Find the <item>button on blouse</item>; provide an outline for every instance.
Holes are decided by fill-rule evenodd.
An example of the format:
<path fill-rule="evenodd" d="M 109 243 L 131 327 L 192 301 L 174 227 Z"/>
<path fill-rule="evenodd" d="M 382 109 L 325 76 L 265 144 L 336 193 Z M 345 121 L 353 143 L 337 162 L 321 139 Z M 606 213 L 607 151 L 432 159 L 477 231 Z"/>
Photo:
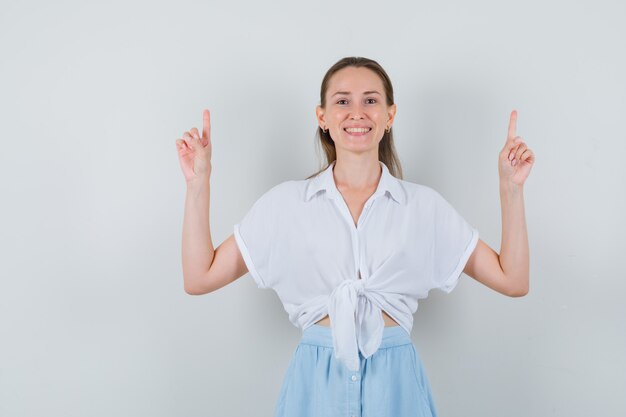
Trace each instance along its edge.
<path fill-rule="evenodd" d="M 293 324 L 303 330 L 329 314 L 335 355 L 352 371 L 359 371 L 359 351 L 366 359 L 379 349 L 384 327 L 382 309 L 410 334 L 419 299 L 426 298 L 430 289 L 438 289 L 448 293 L 454 289 L 466 263 L 478 241 L 478 231 L 459 214 L 439 193 L 432 188 L 393 177 L 384 163 L 379 161 L 382 170 L 377 189 L 366 202 L 356 225 L 333 177 L 334 160 L 324 171 L 310 179 L 285 181 L 271 188 L 258 198 L 240 222 L 234 226 L 234 236 L 250 274 L 259 288 L 270 288 L 276 292 Z"/>

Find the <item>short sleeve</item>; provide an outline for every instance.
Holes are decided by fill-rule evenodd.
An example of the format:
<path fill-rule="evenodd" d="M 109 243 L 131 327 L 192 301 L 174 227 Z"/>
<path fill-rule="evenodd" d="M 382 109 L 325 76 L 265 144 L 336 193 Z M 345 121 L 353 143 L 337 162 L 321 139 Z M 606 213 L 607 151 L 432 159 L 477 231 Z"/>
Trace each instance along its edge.
<path fill-rule="evenodd" d="M 478 231 L 461 216 L 453 206 L 435 191 L 434 217 L 433 268 L 434 287 L 443 291 L 449 293 L 455 288 L 466 264 L 477 244 L 479 236 Z"/>
<path fill-rule="evenodd" d="M 255 202 L 240 222 L 234 225 L 234 236 L 239 249 L 245 262 L 249 272 L 259 288 L 266 288 L 269 286 L 270 262 L 272 255 L 272 236 L 275 230 L 276 206 L 275 189 L 270 189 Z"/>

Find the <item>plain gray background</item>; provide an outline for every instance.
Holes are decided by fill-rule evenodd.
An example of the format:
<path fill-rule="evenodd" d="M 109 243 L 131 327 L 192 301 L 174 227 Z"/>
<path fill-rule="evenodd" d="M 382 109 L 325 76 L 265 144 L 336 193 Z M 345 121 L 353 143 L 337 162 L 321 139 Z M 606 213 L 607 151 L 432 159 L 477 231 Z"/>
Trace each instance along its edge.
<path fill-rule="evenodd" d="M 0 12 L 0 180 L 2 204 L 0 240 L 0 416 L 271 416 L 287 364 L 300 337 L 273 290 L 258 290 L 249 274 L 215 293 L 195 297 L 184 293 L 180 251 L 185 188 L 174 141 L 193 126 L 201 128 L 203 107 L 211 109 L 213 152 L 211 219 L 214 246 L 219 246 L 261 193 L 283 180 L 304 178 L 321 167 L 314 140 L 320 83 L 326 70 L 344 55 L 366 56 L 383 64 L 394 84 L 398 109 L 394 130 L 406 180 L 435 187 L 480 233 L 481 238 L 499 252 L 501 235 L 497 156 L 505 141 L 510 110 L 518 109 L 518 132 L 535 153 L 537 160 L 524 189 L 531 258 L 531 292 L 524 298 L 506 298 L 465 275 L 451 295 L 435 292 L 417 308 L 412 337 L 424 361 L 440 416 L 623 416 L 626 412 L 626 350 L 624 253 L 626 115 L 626 6 L 619 1 L 334 2 L 110 2 L 98 5 L 75 1 L 2 1 Z"/>

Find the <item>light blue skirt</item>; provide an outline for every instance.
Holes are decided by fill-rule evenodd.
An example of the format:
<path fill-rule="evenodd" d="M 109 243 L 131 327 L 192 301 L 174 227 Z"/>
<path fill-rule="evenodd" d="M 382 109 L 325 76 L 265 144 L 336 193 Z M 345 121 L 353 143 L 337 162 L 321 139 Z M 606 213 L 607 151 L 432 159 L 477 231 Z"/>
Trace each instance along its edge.
<path fill-rule="evenodd" d="M 274 417 L 433 417 L 437 416 L 428 379 L 426 375 L 419 355 L 413 344 L 409 334 L 400 326 L 388 326 L 384 328 L 381 346 L 371 357 L 365 359 L 359 351 L 360 370 L 355 372 L 348 369 L 342 362 L 335 358 L 330 327 L 315 324 L 305 329 L 288 366 L 275 408 Z"/>

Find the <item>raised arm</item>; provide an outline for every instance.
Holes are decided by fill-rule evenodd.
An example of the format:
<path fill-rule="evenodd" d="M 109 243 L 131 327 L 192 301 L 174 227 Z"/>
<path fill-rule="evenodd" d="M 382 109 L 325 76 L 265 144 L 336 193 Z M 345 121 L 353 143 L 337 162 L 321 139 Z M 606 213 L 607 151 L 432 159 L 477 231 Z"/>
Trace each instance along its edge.
<path fill-rule="evenodd" d="M 489 287 L 505 295 L 516 297 L 526 295 L 529 290 L 529 249 L 524 207 L 523 185 L 535 161 L 534 153 L 529 149 L 520 136 L 516 136 L 517 111 L 513 110 L 510 117 L 507 139 L 504 146 L 499 155 L 500 196 L 501 200 L 502 230 L 501 253 L 498 254 L 484 242 L 480 240 L 465 266 L 464 273 Z"/>
<path fill-rule="evenodd" d="M 180 165 L 186 180 L 187 188 L 184 213 L 182 241 L 182 263 L 184 283 L 184 289 L 188 294 L 197 295 L 208 293 L 220 288 L 242 276 L 247 272 L 247 268 L 242 257 L 232 234 L 215 250 L 213 246 L 210 228 L 210 187 L 211 159 L 210 114 L 208 110 L 203 111 L 203 131 L 201 137 L 195 127 L 184 133 L 183 138 L 176 141 Z"/>

